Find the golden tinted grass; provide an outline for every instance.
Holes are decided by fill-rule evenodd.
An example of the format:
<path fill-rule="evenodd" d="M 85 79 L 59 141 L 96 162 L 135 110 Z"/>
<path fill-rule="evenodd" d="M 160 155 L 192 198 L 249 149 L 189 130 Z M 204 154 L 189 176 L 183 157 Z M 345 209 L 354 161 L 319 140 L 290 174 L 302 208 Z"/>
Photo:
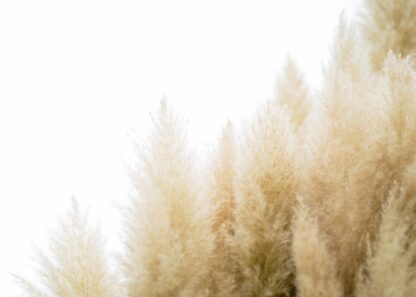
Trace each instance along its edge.
<path fill-rule="evenodd" d="M 414 55 L 416 43 L 416 0 L 365 0 L 366 12 L 361 27 L 341 20 L 334 43 L 331 61 L 325 66 L 322 87 L 314 91 L 308 88 L 295 64 L 290 59 L 277 83 L 274 98 L 260 105 L 254 117 L 237 130 L 231 124 L 227 125 L 208 166 L 200 166 L 193 158 L 181 123 L 163 101 L 154 119 L 154 126 L 147 145 L 139 149 L 139 163 L 132 176 L 135 189 L 123 215 L 125 226 L 121 276 L 109 272 L 99 233 L 88 225 L 75 206 L 67 221 L 61 223 L 57 233 L 52 237 L 50 256 L 40 255 L 40 285 L 18 278 L 27 296 L 40 297 L 176 297 L 200 296 L 263 297 L 293 296 L 304 297 L 410 297 L 416 294 L 416 77 Z"/>

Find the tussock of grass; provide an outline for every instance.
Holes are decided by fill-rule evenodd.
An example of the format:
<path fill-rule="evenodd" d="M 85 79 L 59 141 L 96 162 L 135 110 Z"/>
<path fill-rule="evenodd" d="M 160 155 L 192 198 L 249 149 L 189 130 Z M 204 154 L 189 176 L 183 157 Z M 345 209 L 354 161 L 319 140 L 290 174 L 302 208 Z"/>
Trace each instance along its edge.
<path fill-rule="evenodd" d="M 135 189 L 123 215 L 125 251 L 121 257 L 121 276 L 109 272 L 99 230 L 89 224 L 75 203 L 67 220 L 63 220 L 51 238 L 50 251 L 39 255 L 39 284 L 17 278 L 27 296 L 38 297 L 189 297 L 193 296 L 226 297 L 266 297 L 289 296 L 312 297 L 399 297 L 416 296 L 416 75 L 413 55 L 416 48 L 416 0 L 367 0 L 360 24 L 347 24 L 342 18 L 334 43 L 331 62 L 325 67 L 323 85 L 319 90 L 311 92 L 294 63 L 289 60 L 278 81 L 274 98 L 259 106 L 257 113 L 238 130 L 230 123 L 225 127 L 216 151 L 209 158 L 209 164 L 199 164 L 194 160 L 186 138 L 184 126 L 163 100 L 154 118 L 154 130 L 150 133 L 148 144 L 138 149 L 138 166 L 131 176 Z"/>

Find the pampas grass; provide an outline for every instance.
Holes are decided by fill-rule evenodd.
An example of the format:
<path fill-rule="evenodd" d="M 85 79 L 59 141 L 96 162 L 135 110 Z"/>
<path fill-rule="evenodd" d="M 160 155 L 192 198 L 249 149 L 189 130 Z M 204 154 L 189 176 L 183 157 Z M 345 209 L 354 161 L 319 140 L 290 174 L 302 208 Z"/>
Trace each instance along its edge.
<path fill-rule="evenodd" d="M 409 193 L 402 186 L 401 188 L 396 185 L 392 189 L 382 211 L 382 220 L 378 232 L 376 241 L 369 249 L 368 258 L 363 268 L 361 279 L 358 283 L 357 296 L 363 297 L 378 296 L 413 296 L 416 291 L 416 276 L 415 272 L 416 246 L 416 242 L 415 238 L 416 234 L 416 201 L 414 193 Z"/>
<path fill-rule="evenodd" d="M 414 54 L 416 47 L 416 37 L 414 33 L 416 29 L 415 17 L 416 13 L 416 1 L 412 0 L 366 0 L 364 8 L 362 11 L 362 31 L 366 41 L 370 47 L 371 53 L 370 57 L 373 65 L 376 69 L 380 69 L 383 65 L 388 52 L 391 51 L 397 55 L 406 56 Z"/>
<path fill-rule="evenodd" d="M 234 296 L 235 288 L 236 284 L 235 263 L 233 255 L 232 240 L 235 230 L 235 220 L 234 216 L 235 202 L 234 182 L 235 176 L 235 158 L 236 148 L 235 129 L 230 121 L 224 128 L 218 144 L 218 148 L 214 155 L 210 165 L 207 197 L 214 206 L 214 213 L 212 219 L 212 231 L 215 237 L 215 248 L 213 252 L 215 256 L 210 260 L 212 261 L 210 269 L 211 281 L 210 296 Z"/>
<path fill-rule="evenodd" d="M 31 282 L 21 277 L 17 276 L 18 280 L 25 292 L 25 296 L 38 297 L 60 297 L 91 296 L 114 297 L 119 295 L 118 279 L 110 272 L 107 261 L 107 256 L 103 251 L 104 243 L 99 226 L 92 226 L 89 222 L 87 215 L 81 211 L 75 199 L 73 198 L 71 208 L 66 218 L 60 221 L 56 229 L 51 233 L 49 243 L 49 252 L 39 252 L 38 257 L 38 265 L 39 283 Z"/>
<path fill-rule="evenodd" d="M 208 291 L 206 279 L 208 275 L 209 259 L 213 246 L 213 237 L 209 218 L 210 208 L 206 200 L 202 199 L 198 191 L 198 175 L 194 170 L 194 163 L 188 147 L 186 138 L 180 122 L 163 99 L 157 113 L 154 117 L 154 129 L 150 136 L 150 146 L 139 150 L 139 168 L 133 178 L 137 191 L 132 195 L 126 218 L 126 254 L 123 260 L 125 284 L 128 297 L 153 296 L 205 296 Z"/>
<path fill-rule="evenodd" d="M 17 277 L 27 296 L 84 297 L 177 297 L 199 296 L 272 297 L 289 296 L 312 297 L 365 297 L 382 296 L 405 297 L 416 296 L 416 75 L 413 55 L 416 49 L 416 0 L 367 0 L 359 23 L 350 24 L 341 18 L 332 50 L 332 58 L 324 69 L 323 84 L 317 91 L 308 87 L 294 62 L 289 59 L 277 83 L 274 97 L 261 104 L 253 118 L 238 126 L 232 123 L 227 124 L 207 164 L 198 164 L 186 139 L 185 126 L 163 99 L 158 110 L 152 117 L 154 126 L 147 143 L 138 148 L 138 161 L 132 172 L 133 192 L 122 213 L 125 225 L 123 236 L 124 250 L 120 257 L 121 274 L 110 273 L 98 230 L 90 227 L 75 204 L 67 221 L 62 222 L 52 237 L 50 254 L 40 254 L 39 284 Z"/>
<path fill-rule="evenodd" d="M 240 151 L 237 157 L 237 165 L 236 180 L 234 184 L 236 195 L 235 220 L 235 235 L 233 243 L 238 269 L 237 277 L 239 296 L 288 296 L 292 289 L 293 267 L 290 256 L 290 225 L 297 186 L 297 180 L 295 175 L 293 129 L 289 117 L 284 110 L 279 109 L 274 102 L 268 102 L 260 108 L 252 123 L 248 123 L 240 145 Z"/>

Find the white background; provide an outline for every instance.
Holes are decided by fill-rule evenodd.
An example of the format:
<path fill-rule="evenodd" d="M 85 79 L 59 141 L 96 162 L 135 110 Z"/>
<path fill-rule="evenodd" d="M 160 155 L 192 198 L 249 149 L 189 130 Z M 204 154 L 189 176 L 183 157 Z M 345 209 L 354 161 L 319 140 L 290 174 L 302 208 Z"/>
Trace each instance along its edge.
<path fill-rule="evenodd" d="M 93 218 L 100 218 L 112 247 L 117 240 L 119 217 L 115 207 L 126 199 L 129 186 L 125 164 L 131 162 L 130 130 L 135 129 L 140 140 L 149 128 L 149 112 L 156 107 L 161 96 L 166 95 L 171 106 L 189 118 L 189 131 L 191 140 L 201 152 L 214 143 L 224 123 L 230 119 L 238 124 L 240 118 L 253 112 L 258 102 L 272 96 L 276 78 L 288 54 L 297 62 L 311 85 L 318 86 L 323 62 L 327 60 L 336 25 L 342 9 L 349 17 L 355 11 L 359 0 L 294 0 L 288 1 L 242 0 L 178 1 L 74 0 L 70 1 L 48 0 L 0 0 L 0 295 L 5 296 L 18 296 L 17 287 L 8 272 L 27 274 L 32 268 L 33 245 L 44 247 L 47 230 L 55 224 L 57 216 L 68 207 L 71 195 L 76 196 L 83 206 L 89 206 Z"/>

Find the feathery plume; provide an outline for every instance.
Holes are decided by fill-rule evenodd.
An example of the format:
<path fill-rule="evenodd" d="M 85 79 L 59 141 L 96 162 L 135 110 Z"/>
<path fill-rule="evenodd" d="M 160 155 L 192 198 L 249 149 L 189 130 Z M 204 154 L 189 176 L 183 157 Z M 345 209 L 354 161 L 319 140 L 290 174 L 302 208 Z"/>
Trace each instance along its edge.
<path fill-rule="evenodd" d="M 40 268 L 39 273 L 41 284 L 38 286 L 26 280 L 19 277 L 19 281 L 27 296 L 36 297 L 91 297 L 95 296 L 106 297 L 111 297 L 120 296 L 120 292 L 117 292 L 118 281 L 114 279 L 114 275 L 109 272 L 106 261 L 106 257 L 103 250 L 103 242 L 100 231 L 98 227 L 93 228 L 89 224 L 86 214 L 82 214 L 74 198 L 72 201 L 72 207 L 66 220 L 61 220 L 59 226 L 52 234 L 49 242 L 50 246 L 49 254 L 39 253 L 39 262 Z"/>
<path fill-rule="evenodd" d="M 138 192 L 132 197 L 126 220 L 126 237 L 125 241 L 127 249 L 124 262 L 126 285 L 129 297 L 146 297 L 203 296 L 207 293 L 206 281 L 213 242 L 209 217 L 209 205 L 200 197 L 198 189 L 198 180 L 187 144 L 186 138 L 178 120 L 172 112 L 166 107 L 166 102 L 162 100 L 158 113 L 154 119 L 154 129 L 150 137 L 150 145 L 147 150 L 141 150 L 140 168 L 133 177 Z"/>
<path fill-rule="evenodd" d="M 269 102 L 259 110 L 256 117 L 251 126 L 247 127 L 237 155 L 235 188 L 236 198 L 235 218 L 236 222 L 233 246 L 236 256 L 238 272 L 237 281 L 240 296 L 289 296 L 293 288 L 293 267 L 290 254 L 290 224 L 297 183 L 294 164 L 293 128 L 288 115 L 272 102 Z"/>
<path fill-rule="evenodd" d="M 275 99 L 280 105 L 285 106 L 289 108 L 292 120 L 296 125 L 302 124 L 309 111 L 310 107 L 309 98 L 307 87 L 299 70 L 296 65 L 291 58 L 288 58 L 283 72 L 279 78 L 276 85 L 275 90 Z"/>
<path fill-rule="evenodd" d="M 296 210 L 296 215 L 294 220 L 293 233 L 293 247 L 292 251 L 296 270 L 296 286 L 299 297 L 342 297 L 343 293 L 342 284 L 339 278 L 335 259 L 328 249 L 328 244 L 327 239 L 321 233 L 316 222 L 312 217 L 306 206 L 301 201 Z"/>
<path fill-rule="evenodd" d="M 230 242 L 234 232 L 234 213 L 235 196 L 233 187 L 235 172 L 235 152 L 236 154 L 234 128 L 232 124 L 228 122 L 224 129 L 210 170 L 211 178 L 208 188 L 208 197 L 213 203 L 215 207 L 213 222 L 213 231 L 215 235 L 215 248 L 212 261 L 211 270 L 212 283 L 211 296 L 224 297 L 232 297 L 235 292 L 235 269 L 232 254 L 232 248 Z"/>
<path fill-rule="evenodd" d="M 413 163 L 416 155 L 416 114 L 413 112 L 416 108 L 416 73 L 409 58 L 402 59 L 390 53 L 387 58 L 383 68 L 383 97 L 385 101 L 386 120 L 385 136 L 386 150 L 385 154 L 388 156 L 392 173 L 397 180 L 405 167 Z"/>
<path fill-rule="evenodd" d="M 316 109 L 308 123 L 305 144 L 306 153 L 303 167 L 301 196 L 317 221 L 319 229 L 328 240 L 328 248 L 334 256 L 346 297 L 352 294 L 357 271 L 365 256 L 365 244 L 368 232 L 373 235 L 378 225 L 379 211 L 383 194 L 389 186 L 385 176 L 383 157 L 380 149 L 381 129 L 383 122 L 380 115 L 383 111 L 382 97 L 378 88 L 380 82 L 377 76 L 373 75 L 366 60 L 356 42 L 355 34 L 346 24 L 341 22 L 332 61 L 325 74 L 326 82 Z"/>
<path fill-rule="evenodd" d="M 394 53 L 405 57 L 410 54 L 413 54 L 416 50 L 416 0 L 365 0 L 365 6 L 366 10 L 363 12 L 362 23 L 362 28 L 363 34 L 369 45 L 371 50 L 371 58 L 374 68 L 378 70 L 382 68 L 385 59 L 390 49 Z"/>
<path fill-rule="evenodd" d="M 399 188 L 396 184 L 392 189 L 390 193 L 389 198 L 383 208 L 382 219 L 377 239 L 374 244 L 370 249 L 368 259 L 357 287 L 357 297 L 400 297 L 413 296 L 416 291 L 416 198 L 414 194 L 410 196 L 403 188 Z"/>
<path fill-rule="evenodd" d="M 235 145 L 234 126 L 229 122 L 224 129 L 219 143 L 212 170 L 212 183 L 211 185 L 212 197 L 216 206 L 215 217 L 213 224 L 213 229 L 216 231 L 226 224 L 233 222 L 234 197 L 234 191 L 233 186 L 235 170 L 234 164 L 236 151 Z"/>

